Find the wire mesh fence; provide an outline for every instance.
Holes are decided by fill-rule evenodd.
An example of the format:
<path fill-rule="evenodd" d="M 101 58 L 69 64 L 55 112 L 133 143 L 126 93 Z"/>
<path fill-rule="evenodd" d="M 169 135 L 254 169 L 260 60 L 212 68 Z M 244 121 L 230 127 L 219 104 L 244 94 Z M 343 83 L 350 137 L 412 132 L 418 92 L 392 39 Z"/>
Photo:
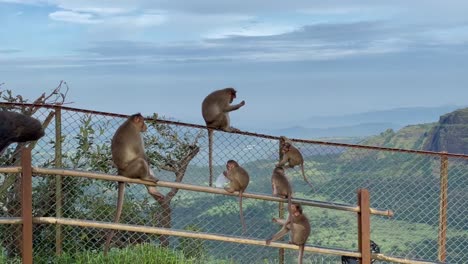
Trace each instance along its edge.
<path fill-rule="evenodd" d="M 299 148 L 305 159 L 305 172 L 314 189 L 304 183 L 299 167 L 286 170 L 293 187 L 294 197 L 356 205 L 356 189 L 365 188 L 371 192 L 371 207 L 394 210 L 394 218 L 373 216 L 371 220 L 371 237 L 385 255 L 437 262 L 441 253 L 440 228 L 446 228 L 446 263 L 468 263 L 468 201 L 467 197 L 468 175 L 468 158 L 462 155 L 447 155 L 447 170 L 443 165 L 443 154 L 439 155 L 328 143 L 297 141 L 293 144 Z M 208 132 L 203 127 L 151 119 L 147 122 L 149 130 L 143 136 L 152 167 L 158 179 L 205 186 L 218 184 L 227 160 L 234 159 L 250 173 L 250 181 L 247 192 L 271 194 L 271 175 L 279 154 L 279 140 L 275 137 L 214 131 L 212 178 L 210 180 Z M 247 231 L 243 235 L 239 217 L 238 198 L 167 188 L 158 188 L 165 196 L 165 200 L 155 201 L 143 185 L 127 185 L 121 223 L 161 227 L 231 236 L 244 236 L 257 239 L 266 239 L 279 230 L 270 220 L 279 215 L 278 203 L 244 198 L 243 206 Z M 58 111 L 45 130 L 45 136 L 38 141 L 32 152 L 33 166 L 48 168 L 60 167 L 70 169 L 116 174 L 111 158 L 110 141 L 118 126 L 124 122 L 125 116 L 69 109 L 41 107 L 33 116 L 42 121 L 51 113 Z M 113 222 L 117 195 L 117 183 L 76 177 L 39 176 L 33 179 L 33 216 L 47 216 Z M 112 242 L 113 254 L 141 245 L 161 245 L 172 250 L 164 253 L 169 256 L 175 252 L 181 263 L 280 263 L 278 249 L 188 238 L 161 236 L 141 233 L 118 231 Z M 75 259 L 87 252 L 102 252 L 107 231 L 101 229 L 35 224 L 34 229 L 34 257 L 36 263 L 53 263 L 57 253 Z M 307 244 L 315 246 L 351 250 L 358 250 L 356 214 L 306 206 L 305 211 L 313 228 Z M 0 174 L 0 217 L 19 217 L 21 213 L 18 174 Z M 0 225 L 1 260 L 13 262 L 19 257 L 19 225 Z M 19 147 L 13 144 L 0 157 L 0 166 L 11 166 L 19 161 Z M 341 263 L 340 257 L 306 253 L 303 263 Z M 297 257 L 297 251 L 286 250 L 285 263 L 292 263 Z M 447 173 L 447 203 L 442 202 L 445 190 L 440 179 Z M 441 209 L 446 209 L 447 226 L 441 225 Z"/>

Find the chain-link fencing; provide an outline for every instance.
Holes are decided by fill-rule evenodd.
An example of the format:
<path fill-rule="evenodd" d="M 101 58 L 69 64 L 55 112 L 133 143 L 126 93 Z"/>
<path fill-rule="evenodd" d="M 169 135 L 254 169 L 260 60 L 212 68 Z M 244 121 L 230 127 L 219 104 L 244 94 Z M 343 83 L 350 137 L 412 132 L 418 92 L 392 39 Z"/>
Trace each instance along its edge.
<path fill-rule="evenodd" d="M 384 255 L 437 262 L 441 254 L 446 254 L 446 263 L 468 263 L 468 156 L 435 154 L 340 144 L 294 140 L 294 144 L 305 157 L 305 172 L 314 189 L 304 183 L 299 167 L 286 170 L 293 187 L 294 197 L 322 201 L 356 205 L 356 189 L 367 188 L 371 195 L 371 208 L 392 209 L 395 217 L 371 216 L 371 239 L 377 243 Z M 148 119 L 148 130 L 144 135 L 146 148 L 156 176 L 161 180 L 205 186 L 218 184 L 227 160 L 234 159 L 250 173 L 250 182 L 246 192 L 271 194 L 271 175 L 279 154 L 279 139 L 275 137 L 214 131 L 212 162 L 212 176 L 210 180 L 208 132 L 204 127 L 168 121 Z M 270 220 L 279 215 L 278 203 L 244 198 L 243 206 L 247 232 L 243 235 L 239 218 L 239 205 L 236 197 L 157 187 L 166 197 L 161 201 L 156 201 L 147 192 L 143 185 L 127 185 L 121 223 L 169 228 L 230 236 L 243 236 L 256 239 L 266 239 L 279 230 Z M 47 126 L 44 137 L 39 140 L 32 151 L 33 167 L 60 168 L 116 174 L 111 158 L 110 147 L 111 138 L 126 117 L 120 115 L 92 112 L 68 108 L 41 107 L 33 116 L 43 122 L 51 113 L 55 115 Z M 33 180 L 33 215 L 113 222 L 117 196 L 117 183 L 76 177 L 37 176 Z M 181 263 L 265 263 L 279 263 L 281 258 L 278 249 L 232 243 L 118 231 L 113 240 L 111 253 L 118 254 L 118 250 L 138 245 L 162 245 L 172 250 Z M 34 228 L 34 258 L 36 263 L 54 263 L 56 253 L 75 259 L 85 252 L 102 252 L 107 231 L 93 228 L 36 224 Z M 307 244 L 314 246 L 350 250 L 358 250 L 356 214 L 306 206 L 305 211 L 313 228 Z M 21 213 L 17 174 L 0 174 L 0 217 L 19 217 Z M 13 262 L 19 258 L 20 225 L 0 225 L 1 259 Z M 10 166 L 18 162 L 19 147 L 12 145 L 0 157 L 0 166 Z M 303 263 L 341 263 L 340 257 L 306 253 Z M 285 250 L 284 263 L 292 263 L 297 258 L 297 251 Z M 444 177 L 449 180 L 447 184 L 441 184 Z M 443 233 L 447 239 L 441 239 Z"/>

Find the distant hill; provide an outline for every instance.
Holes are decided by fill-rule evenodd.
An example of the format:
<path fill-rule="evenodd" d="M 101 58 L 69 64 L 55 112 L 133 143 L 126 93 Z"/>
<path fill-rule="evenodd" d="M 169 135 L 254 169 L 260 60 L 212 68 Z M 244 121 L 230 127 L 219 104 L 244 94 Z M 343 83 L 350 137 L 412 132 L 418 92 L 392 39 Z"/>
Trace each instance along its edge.
<path fill-rule="evenodd" d="M 452 153 L 468 154 L 468 108 L 463 108 L 441 116 L 438 122 L 407 126 L 395 132 L 393 129 L 389 129 L 375 136 L 368 138 L 360 143 L 364 145 L 380 146 L 385 147 L 435 151 L 445 151 Z"/>
<path fill-rule="evenodd" d="M 391 129 L 385 131 L 376 136 L 370 137 L 360 143 L 360 144 L 365 145 L 385 147 L 407 149 L 422 150 L 429 133 L 436 123 L 428 123 L 430 124 L 411 125 L 404 127 L 396 132 Z"/>
<path fill-rule="evenodd" d="M 371 111 L 367 112 L 353 114 L 330 116 L 314 116 L 307 119 L 302 122 L 304 127 L 323 128 L 350 126 L 355 126 L 360 124 L 377 123 L 390 123 L 400 127 L 412 124 L 418 124 L 436 122 L 439 116 L 467 106 L 446 105 L 448 106 L 428 107 L 418 107 L 398 108 L 386 110 Z"/>
<path fill-rule="evenodd" d="M 435 151 L 446 151 L 450 153 L 457 153 L 468 154 L 468 108 L 464 108 L 441 116 L 438 123 L 432 128 L 424 145 L 424 150 Z"/>
<path fill-rule="evenodd" d="M 324 128 L 310 128 L 299 126 L 292 127 L 288 128 L 269 131 L 269 134 L 276 135 L 283 135 L 294 138 L 309 139 L 342 137 L 365 137 L 378 134 L 382 131 L 384 131 L 389 128 L 394 129 L 398 129 L 401 127 L 399 125 L 391 123 L 366 123 L 354 125 L 336 127 Z"/>
<path fill-rule="evenodd" d="M 453 111 L 461 107 L 450 105 L 449 106 L 431 107 L 422 107 L 400 108 L 344 115 L 328 116 L 313 116 L 300 122 L 300 125 L 292 125 L 289 127 L 278 129 L 260 129 L 259 132 L 274 135 L 283 135 L 289 137 L 307 139 L 330 138 L 362 138 L 380 134 L 388 129 L 397 130 L 412 124 L 420 124 L 436 122 L 440 116 Z"/>

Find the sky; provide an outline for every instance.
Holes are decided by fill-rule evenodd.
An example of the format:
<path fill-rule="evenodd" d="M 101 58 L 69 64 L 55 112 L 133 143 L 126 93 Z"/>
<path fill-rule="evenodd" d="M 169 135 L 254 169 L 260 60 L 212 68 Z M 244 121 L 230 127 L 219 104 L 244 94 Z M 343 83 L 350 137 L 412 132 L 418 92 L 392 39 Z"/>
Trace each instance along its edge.
<path fill-rule="evenodd" d="M 468 1 L 403 0 L 387 1 L 335 1 L 302 0 L 290 1 L 253 0 L 248 1 L 218 0 L 0 0 L 0 77 L 1 89 L 11 89 L 16 93 L 32 99 L 56 87 L 61 80 L 65 80 L 70 88 L 68 99 L 73 107 L 125 114 L 140 112 L 148 116 L 155 112 L 180 121 L 201 124 L 201 102 L 206 95 L 215 90 L 234 86 L 239 93 L 235 103 L 245 100 L 246 106 L 231 114 L 232 125 L 241 128 L 275 126 L 280 127 L 315 116 L 339 115 L 414 106 L 466 105 L 468 92 Z"/>

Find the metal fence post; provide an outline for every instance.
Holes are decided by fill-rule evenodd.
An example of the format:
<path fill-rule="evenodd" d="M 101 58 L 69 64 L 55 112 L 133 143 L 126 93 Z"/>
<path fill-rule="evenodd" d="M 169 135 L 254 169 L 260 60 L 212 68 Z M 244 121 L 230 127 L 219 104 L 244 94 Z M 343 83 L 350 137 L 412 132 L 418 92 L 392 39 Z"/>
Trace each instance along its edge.
<path fill-rule="evenodd" d="M 21 152 L 21 163 L 22 169 L 21 186 L 22 192 L 21 197 L 22 219 L 23 223 L 22 228 L 22 261 L 26 264 L 33 263 L 33 232 L 32 209 L 32 176 L 31 153 L 31 149 L 27 148 L 23 148 Z"/>
<path fill-rule="evenodd" d="M 55 111 L 55 168 L 62 168 L 62 143 L 61 122 L 62 124 L 61 117 L 61 108 L 56 106 Z M 56 193 L 56 217 L 61 219 L 62 215 L 62 189 L 63 183 L 62 176 L 57 175 L 55 179 L 56 179 L 55 185 Z M 56 241 L 55 245 L 56 249 L 56 255 L 62 255 L 62 243 L 63 239 L 62 234 L 62 227 L 59 223 L 56 226 Z"/>
<path fill-rule="evenodd" d="M 213 183 L 213 136 L 214 132 L 212 129 L 208 129 L 208 133 L 209 155 L 209 186 L 212 187 Z"/>
<path fill-rule="evenodd" d="M 448 198 L 448 159 L 447 155 L 441 155 L 440 174 L 440 190 L 439 213 L 439 218 L 438 241 L 438 261 L 445 263 L 446 259 L 446 246 L 447 224 L 447 220 Z"/>
<path fill-rule="evenodd" d="M 370 198 L 369 193 L 367 189 L 358 189 L 358 204 L 360 208 L 360 212 L 357 214 L 358 218 L 358 238 L 359 250 L 361 254 L 360 263 L 363 264 L 371 264 L 370 241 Z"/>
<path fill-rule="evenodd" d="M 278 214 L 280 219 L 283 219 L 284 217 L 284 204 L 283 202 L 279 202 L 278 205 Z M 279 256 L 279 264 L 284 264 L 285 256 L 285 250 L 282 248 L 280 248 L 278 252 Z M 280 161 L 283 157 L 282 148 L 282 142 L 280 139 L 279 144 L 279 159 Z M 289 208 L 288 209 L 289 211 Z"/>

